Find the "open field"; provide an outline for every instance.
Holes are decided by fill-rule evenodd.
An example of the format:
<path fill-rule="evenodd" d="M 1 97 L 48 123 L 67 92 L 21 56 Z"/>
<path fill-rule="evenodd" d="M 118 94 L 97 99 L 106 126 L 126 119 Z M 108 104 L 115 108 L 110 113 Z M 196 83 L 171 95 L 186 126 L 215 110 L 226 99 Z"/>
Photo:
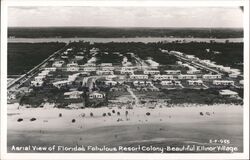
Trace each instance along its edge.
<path fill-rule="evenodd" d="M 41 108 L 17 109 L 18 105 L 14 104 L 8 107 L 8 149 L 11 153 L 11 145 L 22 146 L 33 145 L 44 146 L 59 145 L 71 147 L 77 146 L 96 146 L 100 147 L 105 146 L 109 147 L 126 146 L 135 146 L 140 145 L 160 147 L 173 146 L 193 145 L 216 146 L 224 146 L 238 147 L 238 152 L 242 152 L 242 145 L 243 141 L 242 137 L 243 131 L 243 126 L 242 119 L 243 110 L 242 106 L 232 105 L 196 105 L 192 104 L 178 105 L 172 108 L 158 108 L 154 109 L 140 108 L 129 109 L 127 117 L 125 114 L 126 108 L 115 108 L 109 109 L 107 107 L 99 108 L 90 108 L 74 110 L 59 109 L 53 108 Z M 216 143 L 211 143 L 210 140 L 229 140 L 230 144 Z M 111 113 L 111 116 L 106 115 L 104 118 L 102 113 Z M 23 118 L 23 121 L 17 122 L 17 118 Z M 36 118 L 36 121 L 30 121 L 31 118 Z M 149 116 L 146 116 L 147 111 L 151 113 Z M 216 152 L 231 152 L 229 151 L 213 151 Z M 75 123 L 71 123 L 72 119 L 75 119 Z M 58 117 L 60 112 L 63 117 Z M 203 153 L 209 151 L 197 151 Z M 93 117 L 89 116 L 92 111 Z M 85 152 L 96 152 L 89 150 Z M 122 114 L 117 115 L 117 111 Z M 64 151 L 55 151 L 59 153 Z M 204 115 L 200 115 L 201 111 Z M 112 110 L 116 111 L 113 114 Z M 170 152 L 165 150 L 164 152 Z"/>
<path fill-rule="evenodd" d="M 25 73 L 40 63 L 54 52 L 58 50 L 63 47 L 66 44 L 64 43 L 16 43 L 8 43 L 8 75 L 20 75 Z"/>

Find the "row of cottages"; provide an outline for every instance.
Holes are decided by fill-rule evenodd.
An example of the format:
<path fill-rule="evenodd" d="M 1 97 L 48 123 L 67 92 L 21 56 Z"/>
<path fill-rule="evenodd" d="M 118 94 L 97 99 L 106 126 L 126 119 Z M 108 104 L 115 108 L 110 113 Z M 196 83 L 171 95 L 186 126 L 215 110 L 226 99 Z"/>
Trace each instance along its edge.
<path fill-rule="evenodd" d="M 231 72 L 231 68 L 230 67 L 226 67 L 222 65 L 220 65 L 214 64 L 216 63 L 209 60 L 202 60 L 199 62 L 209 67 L 212 67 L 218 69 L 220 71 L 230 73 Z"/>
<path fill-rule="evenodd" d="M 135 86 L 152 86 L 153 85 L 151 81 L 134 81 L 133 84 Z"/>
<path fill-rule="evenodd" d="M 203 85 L 203 81 L 201 80 L 189 80 L 187 81 L 188 85 L 195 86 L 199 85 L 197 86 L 202 85 Z"/>
<path fill-rule="evenodd" d="M 89 94 L 89 99 L 101 99 L 105 98 L 105 93 L 93 92 Z"/>
<path fill-rule="evenodd" d="M 208 79 L 206 80 L 213 79 L 221 79 L 222 77 L 222 75 L 218 74 L 214 75 L 210 74 L 206 74 L 201 77 L 204 79 Z"/>
<path fill-rule="evenodd" d="M 180 74 L 182 75 L 178 75 L 178 79 L 197 79 L 197 75 L 192 75 L 184 74 Z"/>
<path fill-rule="evenodd" d="M 61 60 L 59 61 L 55 61 L 52 65 L 52 67 L 57 67 L 58 68 L 62 67 L 62 66 L 64 63 L 65 62 Z"/>
<path fill-rule="evenodd" d="M 43 85 L 44 81 L 44 80 L 48 74 L 49 74 L 50 70 L 48 70 L 48 68 L 44 70 L 35 77 L 34 76 L 34 81 L 31 81 L 31 85 L 37 87 L 41 87 Z"/>
<path fill-rule="evenodd" d="M 154 80 L 170 80 L 174 79 L 174 76 L 172 75 L 154 75 Z"/>
<path fill-rule="evenodd" d="M 142 73 L 149 75 L 149 74 L 152 75 L 156 75 L 160 74 L 160 71 L 156 70 L 144 70 L 144 72 Z"/>
<path fill-rule="evenodd" d="M 71 82 L 67 80 L 62 80 L 64 81 L 58 81 L 53 83 L 52 82 L 53 86 L 55 86 L 55 87 L 60 89 L 61 87 L 66 86 L 71 84 Z"/>
<path fill-rule="evenodd" d="M 106 70 L 108 71 L 104 70 L 99 70 L 95 72 L 97 73 L 95 74 L 100 75 L 113 75 L 114 73 L 115 72 L 111 71 Z"/>
<path fill-rule="evenodd" d="M 83 93 L 82 91 L 73 91 L 69 92 L 65 92 L 64 94 L 64 98 L 67 99 L 77 99 L 81 98 L 81 97 Z"/>
<path fill-rule="evenodd" d="M 179 85 L 181 85 L 181 82 L 179 81 L 175 81 L 171 80 L 173 81 L 161 81 L 161 85 L 166 86 Z"/>
<path fill-rule="evenodd" d="M 164 72 L 165 74 L 169 74 L 172 75 L 173 74 L 174 75 L 181 74 L 181 71 L 179 70 L 165 70 Z"/>
<path fill-rule="evenodd" d="M 218 85 L 227 86 L 234 85 L 234 81 L 228 80 L 214 80 L 213 83 L 213 85 Z"/>
<path fill-rule="evenodd" d="M 147 75 L 136 75 L 132 74 L 134 75 L 130 75 L 130 79 L 148 79 L 150 77 Z"/>
<path fill-rule="evenodd" d="M 79 66 L 76 62 L 72 62 L 68 64 L 67 65 L 67 71 L 72 72 L 80 71 L 79 70 Z"/>

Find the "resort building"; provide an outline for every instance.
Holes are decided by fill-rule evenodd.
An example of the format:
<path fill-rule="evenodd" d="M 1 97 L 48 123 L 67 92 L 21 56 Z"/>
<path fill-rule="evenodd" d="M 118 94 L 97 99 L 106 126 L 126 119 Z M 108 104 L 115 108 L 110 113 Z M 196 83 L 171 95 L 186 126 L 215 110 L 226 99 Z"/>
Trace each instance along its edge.
<path fill-rule="evenodd" d="M 72 91 L 70 92 L 65 92 L 64 95 L 65 99 L 78 99 L 82 97 L 80 96 L 84 93 L 81 91 Z"/>
<path fill-rule="evenodd" d="M 45 76 L 44 76 L 38 75 L 40 76 L 37 76 L 33 79 L 37 82 L 40 82 L 44 80 Z"/>
<path fill-rule="evenodd" d="M 75 72 L 79 71 L 79 67 L 77 66 L 70 66 L 72 67 L 67 67 L 67 71 L 71 72 Z"/>
<path fill-rule="evenodd" d="M 196 86 L 199 85 L 203 85 L 203 81 L 201 80 L 189 80 L 187 81 L 188 85 Z"/>
<path fill-rule="evenodd" d="M 81 60 L 85 57 L 81 55 L 80 55 L 76 55 L 75 58 L 77 60 Z"/>
<path fill-rule="evenodd" d="M 70 57 L 66 56 L 64 56 L 64 55 L 60 57 L 63 59 L 68 59 Z"/>
<path fill-rule="evenodd" d="M 239 83 L 239 84 L 244 85 L 244 80 L 240 80 Z"/>
<path fill-rule="evenodd" d="M 174 85 L 181 85 L 181 82 L 179 81 L 163 81 L 162 80 L 161 85 L 165 86 Z"/>
<path fill-rule="evenodd" d="M 89 99 L 102 99 L 106 96 L 104 95 L 106 94 L 97 92 L 93 92 L 89 94 Z"/>
<path fill-rule="evenodd" d="M 127 71 L 130 70 L 128 71 L 132 71 L 136 68 L 131 66 L 125 66 L 127 67 L 122 67 L 121 70 Z"/>
<path fill-rule="evenodd" d="M 240 75 L 238 74 L 232 73 L 228 75 L 230 78 L 236 78 Z"/>
<path fill-rule="evenodd" d="M 152 82 L 150 81 L 134 81 L 133 84 L 135 86 L 151 86 L 152 84 Z"/>
<path fill-rule="evenodd" d="M 64 63 L 64 61 L 55 61 L 52 65 L 52 67 L 62 67 L 62 66 Z"/>
<path fill-rule="evenodd" d="M 176 61 L 177 66 L 178 65 L 182 65 L 183 63 L 180 61 Z"/>
<path fill-rule="evenodd" d="M 112 86 L 114 86 L 118 83 L 115 81 L 110 80 L 108 81 L 104 81 L 105 85 Z"/>
<path fill-rule="evenodd" d="M 63 80 L 65 81 L 59 81 L 52 83 L 53 85 L 54 86 L 60 89 L 61 87 L 66 86 L 71 84 L 71 82 L 67 80 Z"/>
<path fill-rule="evenodd" d="M 96 71 L 96 67 L 85 67 L 82 69 L 86 72 L 91 72 Z"/>
<path fill-rule="evenodd" d="M 193 55 L 185 55 L 186 58 L 190 59 L 194 59 L 196 57 Z"/>
<path fill-rule="evenodd" d="M 80 74 L 81 73 L 75 73 L 77 74 L 69 75 L 68 77 L 68 81 L 71 82 L 75 81 L 76 79 Z"/>
<path fill-rule="evenodd" d="M 68 64 L 67 63 L 67 67 L 79 67 L 78 64 L 79 63 L 73 62 L 72 62 Z"/>
<path fill-rule="evenodd" d="M 42 76 L 46 77 L 49 73 L 51 71 L 46 70 L 42 71 L 42 72 L 38 74 L 38 76 Z"/>
<path fill-rule="evenodd" d="M 149 78 L 148 75 L 130 75 L 130 79 L 148 79 Z"/>
<path fill-rule="evenodd" d="M 234 85 L 234 81 L 226 80 L 214 80 L 213 83 L 213 85 L 220 85 L 225 86 Z"/>
<path fill-rule="evenodd" d="M 112 67 L 112 63 L 102 63 L 101 62 L 100 67 Z"/>
<path fill-rule="evenodd" d="M 176 51 L 170 51 L 169 54 L 181 56 L 185 55 L 184 54 L 180 52 Z"/>
<path fill-rule="evenodd" d="M 44 68 L 44 71 L 48 71 L 52 72 L 56 71 L 57 68 L 55 67 L 47 67 L 49 68 Z"/>
<path fill-rule="evenodd" d="M 174 79 L 174 76 L 172 75 L 154 75 L 154 80 L 163 80 L 172 79 L 170 80 Z"/>
<path fill-rule="evenodd" d="M 96 71 L 96 74 L 99 75 L 113 75 L 114 74 L 113 71 L 109 71 L 100 70 Z"/>
<path fill-rule="evenodd" d="M 156 70 L 144 70 L 143 73 L 149 75 L 147 74 L 154 75 L 160 74 L 160 71 Z"/>
<path fill-rule="evenodd" d="M 132 70 L 120 70 L 120 74 L 134 74 L 134 71 Z"/>
<path fill-rule="evenodd" d="M 164 73 L 167 74 L 176 74 L 174 75 L 178 74 L 181 74 L 181 71 L 179 70 L 165 70 Z"/>
<path fill-rule="evenodd" d="M 44 82 L 42 81 L 31 81 L 31 86 L 37 87 L 41 87 L 42 86 Z"/>
<path fill-rule="evenodd" d="M 227 97 L 234 98 L 238 97 L 238 93 L 227 89 L 225 90 L 218 91 L 220 92 L 218 93 L 222 96 Z"/>
<path fill-rule="evenodd" d="M 204 79 L 221 79 L 222 77 L 222 75 L 218 74 L 214 75 L 210 74 L 206 74 L 201 77 Z"/>
<path fill-rule="evenodd" d="M 102 70 L 107 71 L 113 71 L 114 69 L 114 67 L 106 66 L 108 67 L 102 67 Z"/>
<path fill-rule="evenodd" d="M 180 74 L 182 75 L 178 75 L 178 79 L 197 79 L 197 75 L 186 75 Z"/>
<path fill-rule="evenodd" d="M 84 64 L 84 67 L 96 67 L 96 64 L 92 63 L 88 63 Z"/>
<path fill-rule="evenodd" d="M 197 74 L 201 73 L 201 70 L 193 69 L 195 70 L 189 70 L 188 69 L 187 74 Z"/>

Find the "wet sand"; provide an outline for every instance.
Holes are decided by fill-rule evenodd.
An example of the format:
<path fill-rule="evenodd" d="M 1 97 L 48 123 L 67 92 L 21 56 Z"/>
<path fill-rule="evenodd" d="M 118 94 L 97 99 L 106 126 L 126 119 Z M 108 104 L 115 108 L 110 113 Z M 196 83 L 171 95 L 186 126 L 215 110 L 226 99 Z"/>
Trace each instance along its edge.
<path fill-rule="evenodd" d="M 194 145 L 201 145 L 208 146 L 221 145 L 238 147 L 238 152 L 242 152 L 243 140 L 243 106 L 227 105 L 200 106 L 194 105 L 183 105 L 188 107 L 157 108 L 153 109 L 143 108 L 125 109 L 111 108 L 113 109 L 106 108 L 69 110 L 52 108 L 48 109 L 40 108 L 30 108 L 18 109 L 13 105 L 8 108 L 8 148 L 9 152 L 17 152 L 10 149 L 13 145 L 18 146 L 32 145 L 49 146 L 53 145 L 76 146 L 105 146 L 109 147 L 126 146 L 136 146 L 141 145 L 148 146 L 152 145 L 156 147 Z M 209 140 L 216 140 L 230 140 L 230 144 L 221 144 L 209 143 Z M 17 122 L 17 118 L 23 118 L 23 122 Z M 29 121 L 33 117 L 37 119 L 34 121 Z M 147 112 L 151 112 L 149 116 L 146 115 Z M 58 117 L 60 112 L 63 117 Z M 75 119 L 75 123 L 72 123 L 72 119 Z M 92 111 L 93 117 L 89 116 Z M 97 152 L 89 150 L 86 152 Z M 120 111 L 120 116 L 116 114 Z M 104 118 L 103 113 L 107 114 Z M 129 111 L 126 117 L 126 111 Z M 27 151 L 30 152 L 38 152 L 36 151 Z M 111 112 L 115 109 L 115 113 Z M 108 116 L 109 112 L 112 116 Z M 200 112 L 204 113 L 201 116 Z M 207 111 L 210 115 L 206 114 Z M 83 112 L 85 115 L 83 118 Z"/>

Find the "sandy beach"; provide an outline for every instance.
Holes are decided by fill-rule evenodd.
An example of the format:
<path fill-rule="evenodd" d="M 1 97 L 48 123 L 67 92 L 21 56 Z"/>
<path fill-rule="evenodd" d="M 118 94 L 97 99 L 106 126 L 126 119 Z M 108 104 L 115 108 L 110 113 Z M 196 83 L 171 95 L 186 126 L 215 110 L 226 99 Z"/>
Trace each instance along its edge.
<path fill-rule="evenodd" d="M 106 146 L 110 147 L 123 146 L 136 146 L 140 145 L 151 146 L 168 146 L 199 145 L 211 146 L 216 145 L 224 145 L 238 148 L 237 152 L 242 152 L 243 140 L 243 107 L 238 105 L 231 105 L 221 104 L 209 106 L 205 105 L 201 106 L 199 105 L 189 104 L 168 108 L 164 107 L 160 108 L 151 109 L 143 107 L 135 107 L 132 109 L 120 108 L 107 108 L 109 107 L 97 108 L 75 109 L 74 110 L 51 108 L 23 108 L 19 109 L 17 104 L 8 105 L 8 152 L 16 152 L 11 149 L 12 146 L 38 145 L 47 146 L 53 145 L 76 146 Z M 211 139 L 220 141 L 229 139 L 230 143 L 211 143 Z M 101 151 L 89 150 L 86 152 L 103 152 Z M 148 111 L 151 115 L 145 115 Z M 31 122 L 31 118 L 37 119 Z M 32 153 L 37 151 L 28 151 Z M 18 122 L 21 117 L 22 121 Z M 102 115 L 106 112 L 106 116 Z M 121 113 L 118 116 L 117 112 Z"/>

